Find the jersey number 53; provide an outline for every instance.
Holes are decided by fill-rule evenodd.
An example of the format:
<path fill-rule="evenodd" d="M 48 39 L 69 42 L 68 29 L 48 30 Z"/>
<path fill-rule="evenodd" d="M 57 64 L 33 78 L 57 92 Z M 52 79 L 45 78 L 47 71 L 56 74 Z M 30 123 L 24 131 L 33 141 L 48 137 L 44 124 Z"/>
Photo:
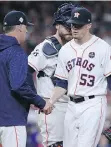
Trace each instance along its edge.
<path fill-rule="evenodd" d="M 94 86 L 95 78 L 93 75 L 81 74 L 80 81 L 80 83 L 79 84 L 84 86 L 87 85 L 85 86 L 90 86 L 90 87 Z"/>

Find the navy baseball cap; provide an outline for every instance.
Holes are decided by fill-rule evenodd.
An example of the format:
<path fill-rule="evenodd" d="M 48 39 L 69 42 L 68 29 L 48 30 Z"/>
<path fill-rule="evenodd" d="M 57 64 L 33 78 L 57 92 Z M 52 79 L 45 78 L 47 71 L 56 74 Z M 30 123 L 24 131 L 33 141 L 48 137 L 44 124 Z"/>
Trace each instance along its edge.
<path fill-rule="evenodd" d="M 23 24 L 27 26 L 31 26 L 35 25 L 29 22 L 28 21 L 26 16 L 23 12 L 19 11 L 14 11 L 16 10 L 12 11 L 6 14 L 6 16 L 4 18 L 3 22 L 3 26 L 11 26 Z"/>
<path fill-rule="evenodd" d="M 71 15 L 71 17 L 67 22 L 71 24 L 77 24 L 80 25 L 78 24 L 83 25 L 91 23 L 91 12 L 87 9 L 83 7 L 78 7 L 74 9 L 73 8 Z"/>

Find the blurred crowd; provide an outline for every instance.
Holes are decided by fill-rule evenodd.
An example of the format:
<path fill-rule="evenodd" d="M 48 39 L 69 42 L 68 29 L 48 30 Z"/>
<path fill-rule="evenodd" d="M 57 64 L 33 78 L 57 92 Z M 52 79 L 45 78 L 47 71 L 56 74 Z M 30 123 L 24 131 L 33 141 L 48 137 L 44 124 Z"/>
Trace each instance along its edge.
<path fill-rule="evenodd" d="M 49 36 L 55 33 L 55 29 L 52 24 L 53 24 L 53 15 L 55 11 L 56 11 L 58 6 L 69 1 L 0 1 L 0 33 L 2 33 L 2 25 L 3 19 L 6 13 L 12 10 L 19 10 L 24 12 L 28 15 L 28 19 L 36 25 L 30 29 L 27 38 L 26 44 L 23 45 L 28 55 L 33 50 L 36 45 L 43 41 L 46 36 Z M 87 8 L 92 12 L 92 16 L 93 22 L 92 32 L 98 36 L 102 38 L 111 45 L 111 1 L 71 1 L 71 3 L 81 5 Z M 40 143 L 41 141 L 41 137 L 39 133 L 39 128 L 37 127 L 36 120 L 36 114 L 35 110 L 30 110 L 29 118 L 29 122 L 27 126 L 28 137 L 27 142 L 27 147 L 42 147 Z M 108 94 L 108 107 L 107 118 L 104 129 L 105 128 L 107 128 L 111 123 L 111 108 L 110 91 Z M 100 144 L 100 147 L 109 147 L 111 146 L 107 144 L 107 142 L 103 137 Z"/>
<path fill-rule="evenodd" d="M 25 48 L 28 54 L 33 50 L 35 46 L 41 42 L 45 37 L 54 34 L 55 30 L 56 29 L 52 26 L 53 22 L 53 15 L 55 11 L 56 11 L 58 6 L 69 1 L 0 1 L 0 34 L 2 31 L 2 24 L 3 18 L 7 12 L 8 12 L 11 10 L 20 10 L 24 12 L 28 15 L 28 19 L 34 23 L 35 25 L 34 27 L 29 30 L 29 34 L 27 36 L 27 43 L 25 44 Z M 93 19 L 93 26 L 92 31 L 97 35 L 105 40 L 110 44 L 111 34 L 111 14 L 110 16 L 111 10 L 111 1 L 71 1 L 71 3 L 80 5 L 84 6 L 89 9 L 92 13 Z"/>

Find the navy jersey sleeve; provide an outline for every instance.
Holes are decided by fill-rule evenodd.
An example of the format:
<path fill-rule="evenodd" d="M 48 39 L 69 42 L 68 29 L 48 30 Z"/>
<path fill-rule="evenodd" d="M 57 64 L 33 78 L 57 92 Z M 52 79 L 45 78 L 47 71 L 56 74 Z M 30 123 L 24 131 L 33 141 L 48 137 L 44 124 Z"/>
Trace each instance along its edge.
<path fill-rule="evenodd" d="M 68 81 L 66 80 L 61 79 L 57 78 L 56 79 L 55 84 L 56 82 L 55 86 L 63 88 L 67 90 L 68 86 Z"/>
<path fill-rule="evenodd" d="M 37 93 L 36 90 L 33 79 L 33 74 L 30 70 L 30 67 L 28 65 L 28 80 L 31 87 L 34 92 L 35 90 L 35 93 Z"/>
<path fill-rule="evenodd" d="M 32 81 L 30 73 L 28 71 L 28 59 L 26 55 L 22 49 L 19 49 L 19 51 L 17 50 L 14 51 L 12 56 L 11 57 L 9 64 L 9 78 L 11 89 L 12 91 L 16 92 L 19 96 L 21 98 L 25 99 L 30 102 L 29 103 L 33 104 L 41 109 L 44 108 L 46 101 L 45 103 L 45 99 L 44 101 L 40 96 L 36 95 L 36 93 L 31 86 L 31 84 L 33 81 L 30 82 L 31 79 Z"/>

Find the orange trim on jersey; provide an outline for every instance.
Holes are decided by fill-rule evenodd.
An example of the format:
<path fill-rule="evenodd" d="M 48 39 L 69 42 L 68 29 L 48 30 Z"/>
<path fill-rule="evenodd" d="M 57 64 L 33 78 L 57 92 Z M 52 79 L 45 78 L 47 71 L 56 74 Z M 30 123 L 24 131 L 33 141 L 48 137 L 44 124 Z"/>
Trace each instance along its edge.
<path fill-rule="evenodd" d="M 70 41 L 70 45 L 72 48 L 76 53 L 76 58 L 77 56 L 77 51 L 72 45 Z"/>
<path fill-rule="evenodd" d="M 63 78 L 61 79 L 66 79 L 67 81 L 67 78 L 56 74 L 53 76 L 56 76 L 60 78 L 60 79 Z"/>
<path fill-rule="evenodd" d="M 77 85 L 80 77 L 81 66 L 80 65 L 78 78 L 75 89 L 74 94 L 75 95 L 77 89 Z M 82 54 L 82 59 L 83 57 L 83 55 L 86 50 L 87 49 L 99 39 L 98 37 L 94 42 L 84 49 L 84 50 Z M 77 56 L 77 49 L 76 51 L 70 42 L 70 45 L 74 50 L 76 53 L 76 58 Z"/>
<path fill-rule="evenodd" d="M 18 147 L 18 140 L 16 127 L 14 127 L 15 131 L 16 139 L 17 147 Z"/>
<path fill-rule="evenodd" d="M 108 73 L 104 75 L 106 77 L 110 75 L 111 75 L 111 72 Z"/>
<path fill-rule="evenodd" d="M 71 43 L 70 43 L 70 45 L 72 48 L 76 52 L 76 58 L 77 58 L 77 50 L 76 49 L 75 50 Z M 75 91 L 76 91 L 77 85 L 78 84 L 79 77 L 76 84 L 76 87 L 74 92 L 74 95 L 75 95 Z M 80 69 L 79 69 L 79 76 L 80 76 Z M 81 68 L 81 67 L 80 68 Z"/>
<path fill-rule="evenodd" d="M 34 66 L 34 65 L 29 62 L 27 63 L 38 72 L 40 71 Z"/>
<path fill-rule="evenodd" d="M 48 137 L 49 137 L 47 124 L 46 114 L 43 115 L 45 115 L 45 119 L 46 131 L 46 147 L 48 147 Z"/>

